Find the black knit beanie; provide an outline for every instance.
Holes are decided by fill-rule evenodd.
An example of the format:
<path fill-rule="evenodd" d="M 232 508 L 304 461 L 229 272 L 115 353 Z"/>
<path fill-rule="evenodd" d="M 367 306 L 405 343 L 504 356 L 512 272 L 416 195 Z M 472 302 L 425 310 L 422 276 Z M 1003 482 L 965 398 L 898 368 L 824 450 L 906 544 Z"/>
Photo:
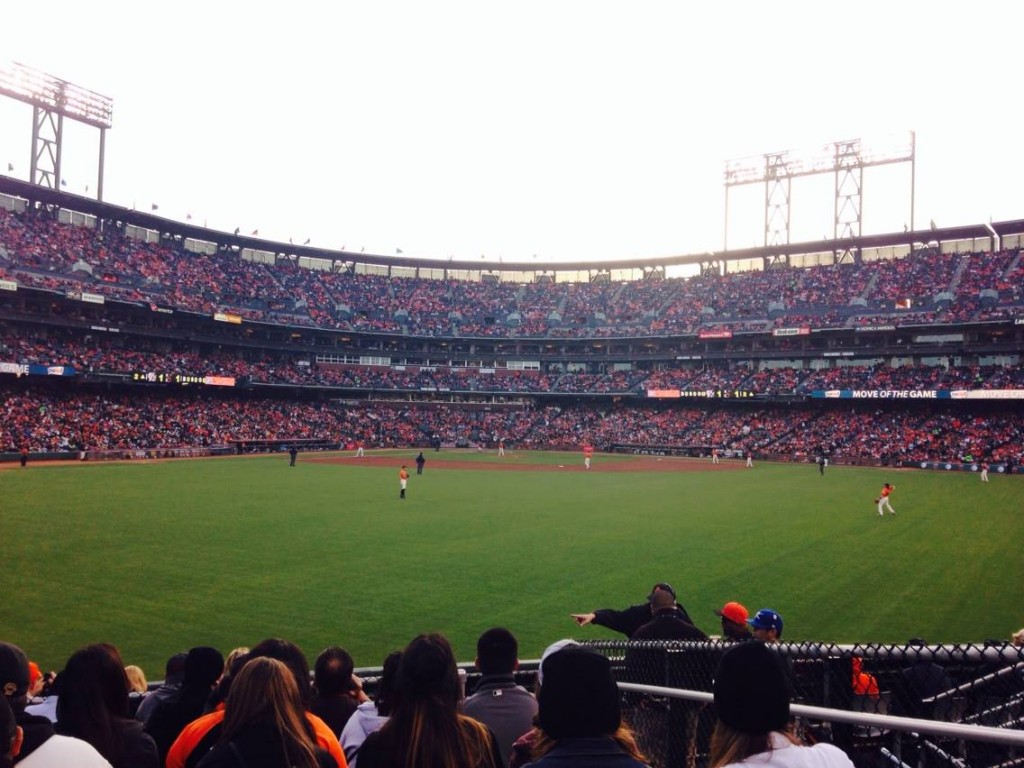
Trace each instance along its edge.
<path fill-rule="evenodd" d="M 738 731 L 746 733 L 765 733 L 784 729 L 789 720 L 789 686 L 778 655 L 761 642 L 749 641 L 735 645 L 723 654 L 713 681 L 714 705 L 718 718 L 727 725 Z"/>
<path fill-rule="evenodd" d="M 540 689 L 538 721 L 540 728 L 553 739 L 613 735 L 620 727 L 621 717 L 618 689 L 608 659 L 600 654 L 581 647 L 568 647 L 549 656 L 544 662 L 544 678 Z"/>
<path fill-rule="evenodd" d="M 183 686 L 192 689 L 208 689 L 219 679 L 224 669 L 224 659 L 221 653 L 214 648 L 201 646 L 192 648 L 188 652 L 184 665 Z"/>

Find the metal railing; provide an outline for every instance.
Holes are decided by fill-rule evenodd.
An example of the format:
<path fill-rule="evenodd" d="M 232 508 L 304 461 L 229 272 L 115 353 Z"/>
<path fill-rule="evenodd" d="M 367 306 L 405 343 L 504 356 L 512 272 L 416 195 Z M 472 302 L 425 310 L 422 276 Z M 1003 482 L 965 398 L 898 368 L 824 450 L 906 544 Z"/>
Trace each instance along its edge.
<path fill-rule="evenodd" d="M 772 645 L 782 659 L 792 689 L 794 734 L 806 742 L 831 742 L 845 751 L 857 765 L 864 768 L 887 765 L 1005 768 L 1024 764 L 1024 650 L 1005 643 L 970 645 L 908 645 L 799 643 Z M 720 642 L 661 642 L 589 641 L 584 644 L 610 657 L 623 693 L 623 713 L 652 766 L 659 768 L 703 768 L 707 765 L 711 734 L 716 723 L 711 692 L 715 668 L 729 644 Z"/>

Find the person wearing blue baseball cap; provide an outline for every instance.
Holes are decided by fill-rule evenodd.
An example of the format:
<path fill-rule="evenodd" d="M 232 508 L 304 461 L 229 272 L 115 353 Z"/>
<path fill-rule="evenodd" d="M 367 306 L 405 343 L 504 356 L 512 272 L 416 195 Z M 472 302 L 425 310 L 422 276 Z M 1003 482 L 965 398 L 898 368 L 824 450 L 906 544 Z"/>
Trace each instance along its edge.
<path fill-rule="evenodd" d="M 766 643 L 776 643 L 780 641 L 783 633 L 783 620 L 780 614 L 772 609 L 766 608 L 758 611 L 753 618 L 749 619 L 747 623 L 751 626 L 755 638 Z"/>

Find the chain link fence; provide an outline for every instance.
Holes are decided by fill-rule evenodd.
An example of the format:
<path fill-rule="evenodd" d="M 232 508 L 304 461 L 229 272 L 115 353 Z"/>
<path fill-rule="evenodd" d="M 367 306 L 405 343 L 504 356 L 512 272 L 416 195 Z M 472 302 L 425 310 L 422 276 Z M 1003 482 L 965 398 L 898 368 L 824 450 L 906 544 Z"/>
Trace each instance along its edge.
<path fill-rule="evenodd" d="M 774 645 L 789 673 L 792 690 L 793 727 L 804 743 L 828 742 L 842 748 L 859 768 L 1024 768 L 1024 648 L 1001 642 L 979 644 L 918 645 L 795 643 Z M 637 642 L 611 640 L 579 642 L 609 657 L 622 692 L 623 714 L 652 768 L 707 768 L 710 740 L 716 721 L 711 695 L 714 672 L 729 643 L 658 641 Z M 516 683 L 534 691 L 538 660 L 522 660 L 515 674 Z M 468 696 L 475 690 L 480 676 L 471 664 L 460 664 Z M 373 696 L 380 668 L 364 668 L 356 671 L 366 679 L 366 691 Z"/>
<path fill-rule="evenodd" d="M 797 734 L 807 743 L 830 742 L 843 749 L 858 766 L 977 766 L 1007 768 L 1024 765 L 1024 649 L 1009 644 L 961 645 L 847 645 L 804 643 L 775 645 L 790 676 Z M 719 642 L 673 642 L 588 641 L 584 644 L 610 657 L 619 682 L 629 684 L 623 694 L 623 712 L 653 768 L 702 768 L 707 765 L 710 737 L 716 721 L 709 695 L 716 667 L 728 644 Z M 994 743 L 986 728 L 934 728 L 895 718 L 913 718 L 930 722 L 982 726 L 1020 732 L 1020 738 L 1009 736 L 1010 743 Z M 705 693 L 703 697 L 681 698 L 639 690 L 643 685 Z M 813 707 L 857 714 L 852 718 L 831 717 Z"/>

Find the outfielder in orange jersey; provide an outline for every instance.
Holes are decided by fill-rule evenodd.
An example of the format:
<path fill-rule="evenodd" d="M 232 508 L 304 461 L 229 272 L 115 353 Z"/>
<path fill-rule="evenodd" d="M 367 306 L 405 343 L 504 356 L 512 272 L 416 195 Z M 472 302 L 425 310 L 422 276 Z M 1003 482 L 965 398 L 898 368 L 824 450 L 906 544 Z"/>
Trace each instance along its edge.
<path fill-rule="evenodd" d="M 878 513 L 881 517 L 887 509 L 890 515 L 896 515 L 896 513 L 889 500 L 891 494 L 894 490 L 894 486 L 886 482 L 880 492 L 880 496 L 876 500 L 878 507 Z"/>
<path fill-rule="evenodd" d="M 400 499 L 406 499 L 406 492 L 409 476 L 410 476 L 405 465 L 403 465 L 399 473 L 400 483 Z"/>
<path fill-rule="evenodd" d="M 594 451 L 593 446 L 588 443 L 583 448 L 584 459 L 585 469 L 588 470 L 591 468 L 591 462 L 593 457 Z"/>

